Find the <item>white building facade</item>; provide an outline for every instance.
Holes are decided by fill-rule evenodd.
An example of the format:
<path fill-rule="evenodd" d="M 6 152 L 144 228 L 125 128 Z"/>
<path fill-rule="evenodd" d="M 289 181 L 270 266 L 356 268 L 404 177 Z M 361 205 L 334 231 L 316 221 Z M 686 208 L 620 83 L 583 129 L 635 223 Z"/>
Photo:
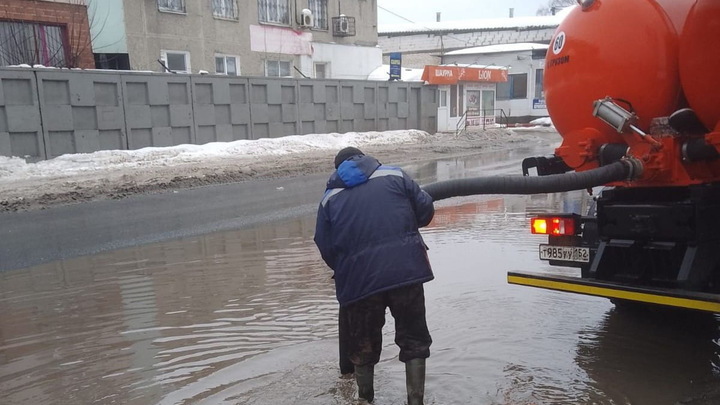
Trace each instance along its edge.
<path fill-rule="evenodd" d="M 549 45 L 530 43 L 519 43 L 515 44 L 496 45 L 472 48 L 449 52 L 442 57 L 443 65 L 502 67 L 507 69 L 507 81 L 494 83 L 495 97 L 495 116 L 498 122 L 521 123 L 526 123 L 534 119 L 548 116 L 544 95 L 543 82 L 545 55 Z M 476 93 L 469 93 L 466 87 L 465 99 L 469 102 Z"/>
<path fill-rule="evenodd" d="M 88 0 L 88 10 L 92 18 L 93 46 L 98 68 L 158 71 L 172 71 L 178 73 L 203 73 L 227 75 L 336 79 L 364 79 L 376 68 L 382 64 L 382 52 L 377 46 L 377 0 L 365 0 L 357 2 L 321 0 Z"/>

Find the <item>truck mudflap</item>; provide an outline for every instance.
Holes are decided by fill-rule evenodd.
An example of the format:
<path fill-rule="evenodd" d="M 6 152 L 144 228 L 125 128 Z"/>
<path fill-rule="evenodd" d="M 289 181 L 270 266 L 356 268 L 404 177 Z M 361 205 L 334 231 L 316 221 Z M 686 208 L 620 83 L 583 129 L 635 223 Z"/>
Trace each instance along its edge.
<path fill-rule="evenodd" d="M 604 281 L 584 279 L 577 277 L 520 272 L 507 272 L 507 280 L 509 284 L 521 285 L 554 290 L 608 298 L 612 298 L 673 307 L 704 311 L 716 313 L 720 313 L 720 295 L 682 290 L 676 290 L 630 286 L 621 284 Z"/>

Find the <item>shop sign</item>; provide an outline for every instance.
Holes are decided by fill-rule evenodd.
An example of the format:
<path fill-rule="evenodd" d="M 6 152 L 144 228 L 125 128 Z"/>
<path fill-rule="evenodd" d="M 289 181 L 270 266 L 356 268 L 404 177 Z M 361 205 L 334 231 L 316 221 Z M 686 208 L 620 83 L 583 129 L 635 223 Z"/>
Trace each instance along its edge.
<path fill-rule="evenodd" d="M 390 81 L 395 80 L 401 80 L 402 60 L 401 53 L 398 52 L 390 53 L 389 59 L 390 63 L 389 79 Z"/>

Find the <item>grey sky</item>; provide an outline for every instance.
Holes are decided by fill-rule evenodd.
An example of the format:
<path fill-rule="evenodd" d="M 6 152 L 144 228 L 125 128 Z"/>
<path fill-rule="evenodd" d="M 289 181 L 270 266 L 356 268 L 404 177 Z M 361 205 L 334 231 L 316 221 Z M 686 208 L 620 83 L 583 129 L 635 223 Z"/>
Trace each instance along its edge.
<path fill-rule="evenodd" d="M 538 8 L 547 5 L 548 0 L 378 0 L 378 15 L 379 25 L 408 23 L 407 21 L 390 13 L 383 8 L 417 23 L 435 22 L 436 12 L 441 12 L 442 21 L 508 17 L 510 8 L 514 8 L 514 16 L 535 16 Z"/>

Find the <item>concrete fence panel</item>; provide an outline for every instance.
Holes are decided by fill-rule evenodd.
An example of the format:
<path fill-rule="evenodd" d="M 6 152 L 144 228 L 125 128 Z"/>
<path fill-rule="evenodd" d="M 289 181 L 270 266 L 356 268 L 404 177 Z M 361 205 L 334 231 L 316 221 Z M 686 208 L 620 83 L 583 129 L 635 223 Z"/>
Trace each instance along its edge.
<path fill-rule="evenodd" d="M 375 97 L 377 84 L 370 82 L 347 82 L 341 88 L 341 115 L 344 132 L 353 131 L 358 132 L 376 130 L 376 101 Z"/>
<path fill-rule="evenodd" d="M 437 133 L 438 98 L 438 91 L 436 86 L 415 86 L 413 87 L 419 89 L 419 113 L 418 111 L 419 119 L 418 128 L 426 131 L 430 133 Z"/>
<path fill-rule="evenodd" d="M 376 117 L 377 113 L 377 83 L 361 83 L 355 86 L 354 103 L 354 118 L 355 126 L 357 131 L 369 131 L 376 130 L 377 126 L 377 121 Z"/>
<path fill-rule="evenodd" d="M 28 161 L 36 161 L 46 159 L 44 134 L 40 117 L 40 103 L 38 98 L 37 83 L 33 72 L 26 70 L 5 71 L 0 77 L 0 154 L 7 156 L 16 156 L 23 157 Z"/>
<path fill-rule="evenodd" d="M 196 136 L 196 143 L 201 144 L 212 142 L 228 142 L 243 139 L 251 139 L 250 126 L 250 109 L 247 96 L 249 85 L 248 80 L 243 78 L 228 78 L 213 76 L 198 76 L 192 77 L 193 95 L 193 113 Z"/>
<path fill-rule="evenodd" d="M 435 87 L 412 82 L 259 78 L 129 72 L 4 68 L 0 70 L 0 155 L 22 157 L 29 161 L 36 161 L 70 153 L 83 153 L 114 149 L 133 149 L 275 137 L 297 134 L 376 131 L 417 128 L 435 133 L 437 110 L 437 91 Z"/>
<path fill-rule="evenodd" d="M 164 147 L 196 142 L 193 118 L 193 111 L 190 81 L 190 77 L 183 75 L 160 75 L 135 73 L 121 75 L 124 100 L 125 121 L 128 135 L 128 149 L 137 149 L 147 147 Z"/>
<path fill-rule="evenodd" d="M 297 93 L 297 81 L 292 79 L 275 79 L 253 78 L 249 80 L 250 88 L 250 112 L 252 120 L 252 139 L 276 137 L 299 133 Z"/>
<path fill-rule="evenodd" d="M 319 90 L 324 93 L 322 96 L 322 102 L 317 103 L 317 108 L 324 113 L 318 121 L 318 128 L 317 132 L 322 133 L 342 132 L 341 111 L 341 81 L 336 81 L 326 80 L 322 82 L 325 87 Z"/>
<path fill-rule="evenodd" d="M 127 145 L 121 89 L 120 75 L 101 73 L 77 75 L 73 71 L 59 70 L 37 71 L 38 94 L 41 105 L 41 115 L 47 160 L 65 154 L 94 152 L 99 150 L 118 149 L 126 149 Z"/>
<path fill-rule="evenodd" d="M 321 94 L 319 85 L 310 81 L 299 81 L 298 86 L 298 117 L 300 124 L 300 134 L 309 134 L 316 133 L 317 121 L 321 119 L 322 114 L 316 111 L 316 107 L 315 100 L 319 100 Z"/>

